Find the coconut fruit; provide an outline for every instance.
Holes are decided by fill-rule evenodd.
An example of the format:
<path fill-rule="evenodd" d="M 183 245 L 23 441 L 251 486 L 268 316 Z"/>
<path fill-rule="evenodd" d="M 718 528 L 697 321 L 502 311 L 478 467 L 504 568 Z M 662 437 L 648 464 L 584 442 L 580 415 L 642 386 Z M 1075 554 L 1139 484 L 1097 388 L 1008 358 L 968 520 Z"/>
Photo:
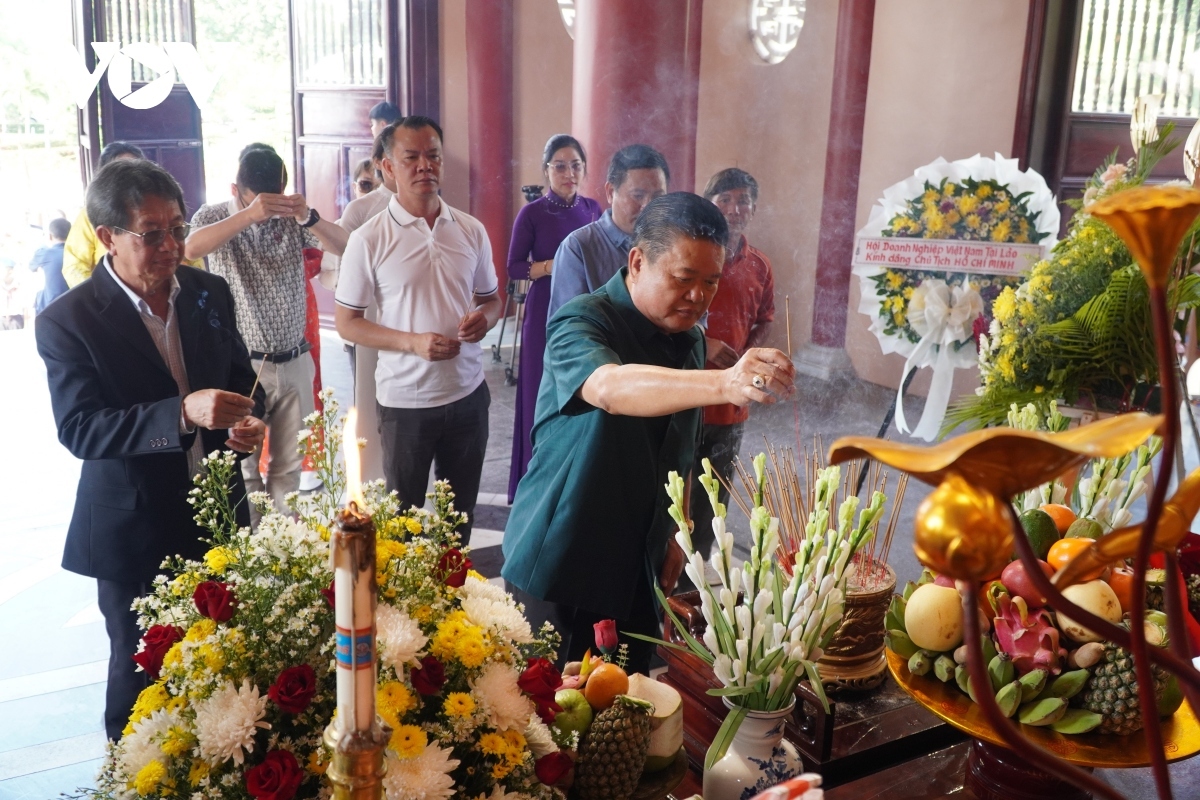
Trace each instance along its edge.
<path fill-rule="evenodd" d="M 904 621 L 906 630 L 911 640 L 918 648 L 936 652 L 952 651 L 962 643 L 963 635 L 962 602 L 958 590 L 930 583 L 917 587 L 906 604 Z"/>
<path fill-rule="evenodd" d="M 1122 609 L 1119 599 L 1111 587 L 1104 580 L 1095 580 L 1071 586 L 1062 590 L 1063 597 L 1088 611 L 1110 622 L 1117 623 L 1122 619 Z M 1069 618 L 1065 614 L 1057 613 L 1058 624 L 1063 633 L 1073 640 L 1082 643 L 1103 641 L 1102 636 Z"/>
<path fill-rule="evenodd" d="M 644 767 L 644 772 L 654 772 L 664 769 L 672 763 L 683 744 L 683 712 L 681 698 L 678 692 L 670 686 L 639 673 L 629 675 L 629 688 L 627 694 L 638 699 L 650 702 L 654 707 L 651 717 L 650 732 L 650 742 Z"/>

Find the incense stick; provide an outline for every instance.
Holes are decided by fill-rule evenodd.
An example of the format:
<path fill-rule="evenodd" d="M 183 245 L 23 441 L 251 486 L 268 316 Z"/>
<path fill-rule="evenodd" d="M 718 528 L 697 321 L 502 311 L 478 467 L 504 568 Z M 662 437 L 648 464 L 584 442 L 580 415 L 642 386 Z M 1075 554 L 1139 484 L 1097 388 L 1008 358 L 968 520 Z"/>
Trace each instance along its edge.
<path fill-rule="evenodd" d="M 248 396 L 253 401 L 255 392 L 259 384 L 261 376 L 266 364 L 268 361 L 264 358 L 257 372 L 255 381 L 248 395 Z"/>
<path fill-rule="evenodd" d="M 785 294 L 785 316 L 786 326 L 787 348 L 787 353 L 790 359 L 792 356 L 792 339 L 790 313 L 790 296 Z"/>

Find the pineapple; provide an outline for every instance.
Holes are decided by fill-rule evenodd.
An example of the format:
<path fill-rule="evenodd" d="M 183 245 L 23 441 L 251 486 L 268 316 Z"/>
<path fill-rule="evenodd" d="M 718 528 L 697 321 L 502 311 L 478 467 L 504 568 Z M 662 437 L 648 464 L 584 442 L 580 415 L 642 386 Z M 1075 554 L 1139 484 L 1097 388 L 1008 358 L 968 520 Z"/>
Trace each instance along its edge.
<path fill-rule="evenodd" d="M 1166 580 L 1166 574 L 1164 569 L 1152 569 L 1146 570 L 1146 605 L 1149 610 L 1165 611 L 1165 601 L 1164 592 Z"/>
<path fill-rule="evenodd" d="M 1104 654 L 1080 692 L 1074 699 L 1072 704 L 1101 715 L 1104 719 L 1097 732 L 1121 735 L 1142 730 L 1143 721 L 1139 703 L 1136 674 L 1133 659 L 1129 651 L 1111 642 L 1103 642 Z M 1170 676 L 1158 666 L 1152 665 L 1156 696 L 1161 697 L 1165 690 Z"/>
<path fill-rule="evenodd" d="M 1194 616 L 1200 618 L 1200 574 L 1195 574 L 1186 576 L 1186 588 L 1187 592 L 1189 609 Z"/>
<path fill-rule="evenodd" d="M 616 800 L 630 797 L 640 780 L 650 741 L 650 716 L 654 708 L 651 703 L 625 695 L 618 695 L 611 706 L 599 713 L 585 733 L 580 744 L 575 769 L 574 787 L 581 800 Z"/>

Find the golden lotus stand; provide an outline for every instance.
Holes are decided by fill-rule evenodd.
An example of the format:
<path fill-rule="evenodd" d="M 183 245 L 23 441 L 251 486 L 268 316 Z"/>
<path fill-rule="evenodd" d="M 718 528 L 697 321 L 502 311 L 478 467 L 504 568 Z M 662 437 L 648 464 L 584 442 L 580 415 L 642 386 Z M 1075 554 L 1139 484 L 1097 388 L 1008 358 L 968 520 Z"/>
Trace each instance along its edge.
<path fill-rule="evenodd" d="M 1091 796 L 1038 771 L 1018 763 L 977 705 L 955 687 L 926 676 L 914 676 L 908 671 L 907 660 L 887 649 L 887 667 L 897 683 L 919 703 L 946 722 L 974 739 L 966 782 L 979 797 L 1053 798 L 1063 800 Z M 1147 767 L 1151 761 L 1145 737 L 1139 732 L 1122 736 L 1095 733 L 1074 735 L 1061 734 L 1048 727 L 1020 725 L 1021 733 L 1028 741 L 1064 760 L 1081 767 L 1114 769 Z M 1182 760 L 1200 753 L 1200 722 L 1186 700 L 1172 717 L 1161 722 L 1166 761 Z"/>
<path fill-rule="evenodd" d="M 322 741 L 331 753 L 331 761 L 326 773 L 326 778 L 334 787 L 334 800 L 381 800 L 384 796 L 383 778 L 386 773 L 385 750 L 391 734 L 391 729 L 378 718 L 369 732 L 341 737 L 335 720 L 326 727 Z"/>

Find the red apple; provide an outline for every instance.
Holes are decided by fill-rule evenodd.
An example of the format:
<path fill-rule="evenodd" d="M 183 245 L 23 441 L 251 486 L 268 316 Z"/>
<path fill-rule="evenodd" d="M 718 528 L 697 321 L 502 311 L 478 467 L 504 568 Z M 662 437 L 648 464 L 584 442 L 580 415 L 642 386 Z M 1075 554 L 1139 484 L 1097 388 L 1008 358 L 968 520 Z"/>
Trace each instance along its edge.
<path fill-rule="evenodd" d="M 1028 574 L 1022 561 L 1017 560 L 1008 564 L 1001 573 L 1000 580 L 1009 594 L 1015 597 L 1022 597 L 1031 608 L 1044 606 L 1047 601 L 1036 589 Z M 1055 570 L 1047 562 L 1039 560 L 1037 563 L 1047 578 L 1053 576 Z"/>

